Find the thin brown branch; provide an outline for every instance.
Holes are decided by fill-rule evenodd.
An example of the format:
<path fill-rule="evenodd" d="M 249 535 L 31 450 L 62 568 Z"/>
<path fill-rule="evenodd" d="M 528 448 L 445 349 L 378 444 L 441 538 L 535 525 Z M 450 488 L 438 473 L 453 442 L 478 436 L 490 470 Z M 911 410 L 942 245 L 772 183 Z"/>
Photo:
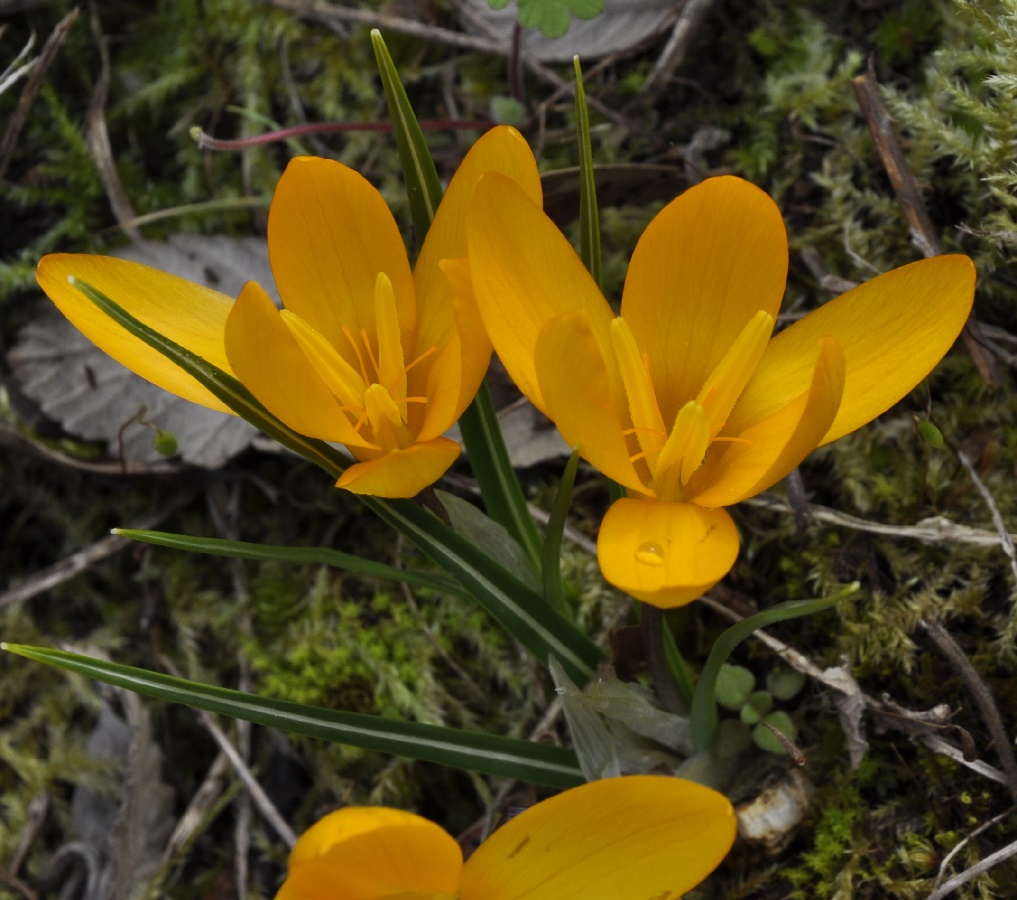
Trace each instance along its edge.
<path fill-rule="evenodd" d="M 1004 819 L 1012 815 L 1017 811 L 1017 807 L 1012 807 L 980 825 L 955 845 L 943 858 L 940 865 L 936 880 L 933 886 L 933 897 L 936 894 L 947 870 L 954 857 L 973 839 Z"/>
<path fill-rule="evenodd" d="M 937 890 L 929 896 L 928 900 L 942 900 L 955 890 L 972 880 L 977 876 L 1017 854 L 1017 842 L 1014 842 L 987 857 L 968 869 L 947 881 Z"/>
<path fill-rule="evenodd" d="M 81 471 L 94 474 L 120 476 L 153 475 L 177 475 L 192 468 L 180 462 L 163 461 L 152 463 L 109 461 L 99 461 L 84 459 L 59 450 L 46 444 L 4 421 L 0 421 L 0 445 L 10 446 L 17 450 L 29 452 L 40 458 Z"/>
<path fill-rule="evenodd" d="M 983 761 L 967 759 L 961 749 L 946 741 L 937 732 L 943 731 L 943 725 L 927 721 L 928 717 L 920 713 L 916 713 L 886 699 L 881 701 L 859 690 L 862 701 L 869 712 L 879 717 L 882 724 L 903 732 L 935 753 L 947 756 L 958 763 L 983 776 L 997 782 L 1007 783 L 1006 775 Z M 802 653 L 770 634 L 764 629 L 757 629 L 751 636 L 770 648 L 789 666 L 838 693 L 844 693 L 844 687 L 839 680 L 818 667 Z M 732 622 L 741 622 L 743 617 L 707 594 L 695 602 L 705 605 L 718 615 Z"/>
<path fill-rule="evenodd" d="M 878 83 L 870 66 L 870 71 L 853 79 L 852 83 L 862 112 L 865 117 L 880 157 L 908 223 L 911 237 L 923 256 L 930 257 L 943 253 L 943 245 L 929 215 L 918 183 L 908 164 L 890 116 L 879 95 Z M 995 387 L 1002 383 L 1001 374 L 995 360 L 985 353 L 977 332 L 977 323 L 969 319 L 960 337 L 987 387 Z"/>
<path fill-rule="evenodd" d="M 74 8 L 57 24 L 44 45 L 34 65 L 33 70 L 20 95 L 16 109 L 11 117 L 0 141 L 0 181 L 2 181 L 13 154 L 17 140 L 27 120 L 28 114 L 35 99 L 43 84 L 49 68 L 79 14 L 78 9 Z"/>
<path fill-rule="evenodd" d="M 116 167 L 105 116 L 105 110 L 111 78 L 111 68 L 107 37 L 103 36 L 97 5 L 93 0 L 90 18 L 92 34 L 100 53 L 101 69 L 92 94 L 87 116 L 88 126 L 87 145 L 94 164 L 102 182 L 112 210 L 122 230 L 133 241 L 141 240 L 141 234 L 137 227 L 131 224 L 138 216 L 127 195 Z"/>
<path fill-rule="evenodd" d="M 67 581 L 104 559 L 118 552 L 134 542 L 124 537 L 110 536 L 100 540 L 29 577 L 18 585 L 0 594 L 0 609 L 15 605 Z M 152 529 L 174 512 L 191 502 L 200 492 L 199 488 L 192 487 L 178 494 L 159 510 L 132 523 L 127 527 L 138 530 Z"/>
<path fill-rule="evenodd" d="M 991 547 L 1000 546 L 1001 534 L 955 523 L 941 516 L 924 519 L 914 525 L 892 525 L 864 519 L 829 508 L 809 503 L 809 514 L 812 522 L 898 538 L 913 539 L 929 544 L 952 544 Z M 746 505 L 793 515 L 795 510 L 786 499 L 774 494 L 764 493 L 742 502 Z"/>
<path fill-rule="evenodd" d="M 1017 586 L 1017 552 L 1002 515 L 990 491 L 978 474 L 972 463 L 962 451 L 955 449 L 955 454 L 957 458 L 987 505 L 994 525 L 999 536 L 999 543 L 1011 564 L 1011 570 Z"/>
<path fill-rule="evenodd" d="M 216 718 L 205 710 L 194 709 L 202 724 L 208 731 L 243 783 L 259 812 L 288 848 L 292 848 L 296 842 L 297 836 L 289 826 L 259 783 L 240 753 L 217 723 Z M 175 677 L 180 677 L 179 671 L 172 661 L 161 653 L 158 660 L 167 671 Z"/>
<path fill-rule="evenodd" d="M 652 71 L 640 90 L 640 104 L 644 105 L 649 103 L 665 89 L 674 73 L 684 60 L 714 0 L 686 0 L 673 27 L 672 32 Z"/>
<path fill-rule="evenodd" d="M 1007 777 L 1007 784 L 1013 799 L 1017 801 L 1017 762 L 998 707 L 990 690 L 966 655 L 947 630 L 938 622 L 925 620 L 921 623 L 930 638 L 943 655 L 947 657 L 962 677 L 973 697 L 991 737 L 1003 770 Z"/>

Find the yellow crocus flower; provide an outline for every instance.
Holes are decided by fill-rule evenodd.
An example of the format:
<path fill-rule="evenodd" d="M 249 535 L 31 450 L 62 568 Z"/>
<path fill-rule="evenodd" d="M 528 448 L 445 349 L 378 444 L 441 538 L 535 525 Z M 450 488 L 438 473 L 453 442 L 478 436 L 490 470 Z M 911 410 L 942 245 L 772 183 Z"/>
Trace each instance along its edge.
<path fill-rule="evenodd" d="M 291 853 L 287 878 L 275 900 L 582 900 L 678 900 L 717 866 L 732 846 L 736 825 L 731 805 L 723 795 L 693 782 L 660 776 L 624 776 L 578 786 L 537 804 L 499 827 L 464 863 L 458 843 L 436 824 L 410 813 L 382 807 L 347 807 L 324 817 L 301 836 Z"/>
<path fill-rule="evenodd" d="M 854 430 L 889 408 L 919 383 L 948 350 L 962 328 L 972 305 L 975 275 L 970 259 L 955 254 L 916 262 L 880 276 L 831 301 L 770 339 L 785 288 L 788 259 L 786 232 L 779 210 L 765 193 L 738 177 L 711 178 L 685 192 L 659 212 L 640 238 L 629 265 L 619 316 L 615 315 L 567 241 L 532 198 L 502 176 L 489 175 L 478 182 L 469 210 L 468 261 L 476 301 L 496 352 L 523 393 L 550 418 L 587 461 L 626 488 L 629 496 L 614 503 L 602 521 L 598 541 L 599 566 L 609 583 L 659 608 L 687 604 L 719 581 L 734 564 L 740 543 L 735 525 L 724 507 L 758 494 L 787 475 L 814 449 Z"/>
<path fill-rule="evenodd" d="M 110 320 L 68 281 L 72 278 L 91 285 L 150 327 L 240 380 L 274 416 L 305 436 L 344 444 L 358 461 L 344 472 L 336 484 L 353 492 L 386 497 L 411 497 L 439 478 L 459 455 L 459 445 L 443 436 L 473 398 L 488 365 L 491 347 L 471 305 L 455 302 L 438 262 L 465 254 L 465 208 L 474 186 L 484 173 L 497 172 L 519 184 L 525 195 L 540 198 L 539 178 L 533 157 L 519 133 L 500 127 L 481 137 L 465 158 L 440 205 L 412 273 L 399 229 L 379 192 L 356 172 L 335 161 L 301 157 L 291 161 L 275 190 L 268 223 L 268 249 L 274 277 L 285 308 L 280 312 L 260 286 L 250 281 L 235 301 L 221 293 L 139 264 L 101 256 L 58 254 L 46 256 L 38 265 L 38 283 L 74 325 L 102 349 L 146 379 L 186 399 L 230 413 L 221 402 L 176 365 Z"/>

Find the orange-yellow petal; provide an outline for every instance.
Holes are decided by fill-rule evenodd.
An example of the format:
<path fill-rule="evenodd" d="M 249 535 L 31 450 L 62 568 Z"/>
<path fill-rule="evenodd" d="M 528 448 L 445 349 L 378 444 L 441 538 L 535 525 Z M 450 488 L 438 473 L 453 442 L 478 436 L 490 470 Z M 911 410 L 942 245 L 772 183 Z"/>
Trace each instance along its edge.
<path fill-rule="evenodd" d="M 344 471 L 335 485 L 355 493 L 388 498 L 411 498 L 439 479 L 456 460 L 460 452 L 460 445 L 441 436 L 426 442 L 414 444 L 404 449 L 392 450 L 375 459 L 355 464 Z"/>
<path fill-rule="evenodd" d="M 501 361 L 521 391 L 541 410 L 547 412 L 535 370 L 534 357 L 538 334 L 548 321 L 566 313 L 584 310 L 600 347 L 608 346 L 607 330 L 614 315 L 573 248 L 553 223 L 517 184 L 504 176 L 492 173 L 483 177 L 475 188 L 469 209 L 468 252 L 475 297 L 488 334 Z M 620 383 L 611 391 L 616 400 L 624 397 Z"/>
<path fill-rule="evenodd" d="M 724 509 L 705 509 L 693 504 L 660 501 L 637 498 L 623 498 L 612 505 L 602 521 L 597 543 L 598 561 L 604 578 L 616 587 L 645 602 L 661 608 L 670 608 L 690 603 L 722 579 L 733 566 L 738 554 L 739 540 L 735 523 Z"/>
<path fill-rule="evenodd" d="M 773 415 L 806 389 L 812 376 L 813 348 L 821 337 L 833 334 L 843 346 L 847 369 L 843 397 L 838 414 L 819 444 L 825 444 L 857 428 L 879 415 L 911 391 L 946 353 L 962 329 L 972 306 L 975 277 L 974 265 L 966 256 L 948 255 L 919 261 L 874 278 L 829 302 L 773 338 L 729 420 L 728 429 L 738 433 Z"/>
<path fill-rule="evenodd" d="M 736 441 L 729 443 L 716 442 L 711 449 L 713 453 L 686 488 L 686 498 L 708 507 L 731 505 L 763 491 L 787 475 L 818 445 L 838 413 L 845 385 L 845 354 L 836 338 L 827 337 L 819 340 L 819 351 L 809 389 L 771 417 L 738 434 Z"/>
<path fill-rule="evenodd" d="M 458 844 L 440 827 L 421 817 L 399 810 L 375 807 L 348 807 L 325 816 L 301 836 L 290 855 L 287 877 L 275 900 L 384 900 L 398 896 L 454 898 L 462 866 L 462 857 Z"/>
<path fill-rule="evenodd" d="M 412 277 L 401 233 L 381 195 L 364 177 L 336 161 L 306 157 L 292 159 L 276 187 L 268 221 L 268 246 L 273 273 L 285 307 L 297 314 L 345 355 L 348 342 L 342 332 L 343 325 L 358 337 L 363 328 L 373 341 L 377 333 L 374 305 L 376 278 L 382 272 L 391 280 L 400 328 L 411 335 L 416 327 L 416 305 Z"/>
<path fill-rule="evenodd" d="M 467 210 L 470 198 L 477 183 L 487 172 L 498 172 L 515 182 L 529 199 L 539 206 L 542 202 L 542 191 L 538 169 L 531 150 L 522 136 L 513 128 L 502 126 L 491 129 L 477 140 L 466 155 L 449 184 L 425 239 L 413 271 L 420 313 L 417 340 L 417 353 L 433 345 L 443 345 L 448 339 L 455 325 L 450 300 L 448 283 L 440 270 L 441 260 L 465 257 L 467 253 Z M 475 348 L 468 338 L 464 343 L 464 353 L 469 354 L 476 349 L 483 355 L 483 346 Z"/>
<path fill-rule="evenodd" d="M 475 304 L 468 262 L 465 257 L 440 260 L 441 273 L 448 283 L 455 327 L 446 345 L 430 364 L 427 374 L 427 395 L 429 400 L 420 431 L 420 440 L 426 440 L 443 433 L 457 420 L 476 395 L 490 362 L 492 347 Z"/>
<path fill-rule="evenodd" d="M 460 408 L 459 399 L 462 393 L 462 338 L 456 333 L 450 337 L 445 347 L 433 354 L 433 358 L 420 367 L 426 376 L 426 382 L 411 381 L 413 394 L 419 391 L 426 397 L 426 404 L 409 407 L 410 421 L 418 428 L 418 441 L 430 440 L 442 434 L 455 423 L 472 396 Z M 480 383 L 477 378 L 474 387 L 473 395 Z M 487 339 L 482 336 L 479 341 L 483 342 Z"/>
<path fill-rule="evenodd" d="M 708 179 L 683 193 L 660 212 L 643 233 L 633 253 L 625 282 L 621 313 L 628 322 L 642 352 L 649 355 L 651 375 L 664 421 L 673 423 L 682 404 L 695 397 L 749 321 L 761 310 L 776 317 L 784 293 L 788 260 L 786 233 L 779 209 L 765 193 L 744 180 L 728 176 Z"/>
<path fill-rule="evenodd" d="M 574 788 L 535 805 L 500 827 L 466 862 L 461 879 L 460 900 L 677 900 L 701 881 L 727 856 L 737 829 L 729 800 L 709 788 L 681 779 L 646 775 L 605 779 Z"/>
<path fill-rule="evenodd" d="M 550 320 L 541 331 L 536 343 L 534 362 L 539 385 L 548 413 L 569 445 L 578 448 L 582 457 L 603 473 L 633 491 L 650 495 L 650 491 L 644 486 L 630 457 L 632 452 L 623 432 L 628 424 L 628 414 L 612 404 L 608 366 L 591 328 L 585 311 L 576 311 Z"/>
<path fill-rule="evenodd" d="M 44 257 L 39 264 L 36 276 L 41 287 L 66 317 L 90 340 L 115 359 L 145 379 L 183 398 L 216 410 L 231 412 L 223 403 L 167 358 L 117 325 L 67 280 L 71 277 L 86 283 L 104 294 L 140 321 L 228 373 L 232 374 L 223 343 L 223 332 L 233 301 L 230 297 L 186 280 L 137 263 L 109 257 L 69 254 L 52 254 Z"/>
<path fill-rule="evenodd" d="M 252 282 L 245 285 L 226 322 L 225 333 L 226 351 L 236 375 L 259 401 L 274 415 L 291 428 L 305 436 L 344 443 L 352 447 L 364 447 L 369 445 L 354 429 L 347 414 L 303 351 L 272 301 L 259 286 Z"/>

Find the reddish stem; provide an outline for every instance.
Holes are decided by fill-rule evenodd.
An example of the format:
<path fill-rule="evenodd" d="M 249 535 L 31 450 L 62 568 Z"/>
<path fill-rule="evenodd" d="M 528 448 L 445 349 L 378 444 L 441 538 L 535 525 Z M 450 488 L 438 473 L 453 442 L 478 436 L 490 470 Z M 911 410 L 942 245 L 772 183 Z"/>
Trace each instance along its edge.
<path fill-rule="evenodd" d="M 308 135 L 353 131 L 370 132 L 388 132 L 394 130 L 390 122 L 337 122 L 335 123 L 317 123 L 295 126 L 240 139 L 217 139 L 206 133 L 197 125 L 189 132 L 201 150 L 232 151 Z M 485 131 L 493 127 L 493 122 L 470 120 L 423 120 L 418 123 L 421 129 L 427 130 L 446 129 L 469 129 Z"/>

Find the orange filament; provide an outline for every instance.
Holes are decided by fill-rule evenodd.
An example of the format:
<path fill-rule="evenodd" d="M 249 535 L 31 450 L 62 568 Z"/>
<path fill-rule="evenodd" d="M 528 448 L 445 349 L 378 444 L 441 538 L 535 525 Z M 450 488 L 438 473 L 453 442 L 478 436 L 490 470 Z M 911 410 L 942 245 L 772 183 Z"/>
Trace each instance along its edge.
<path fill-rule="evenodd" d="M 342 332 L 349 342 L 353 349 L 357 357 L 363 379 L 366 383 L 370 383 L 371 379 L 369 378 L 362 354 L 359 347 L 348 326 L 342 325 Z"/>

